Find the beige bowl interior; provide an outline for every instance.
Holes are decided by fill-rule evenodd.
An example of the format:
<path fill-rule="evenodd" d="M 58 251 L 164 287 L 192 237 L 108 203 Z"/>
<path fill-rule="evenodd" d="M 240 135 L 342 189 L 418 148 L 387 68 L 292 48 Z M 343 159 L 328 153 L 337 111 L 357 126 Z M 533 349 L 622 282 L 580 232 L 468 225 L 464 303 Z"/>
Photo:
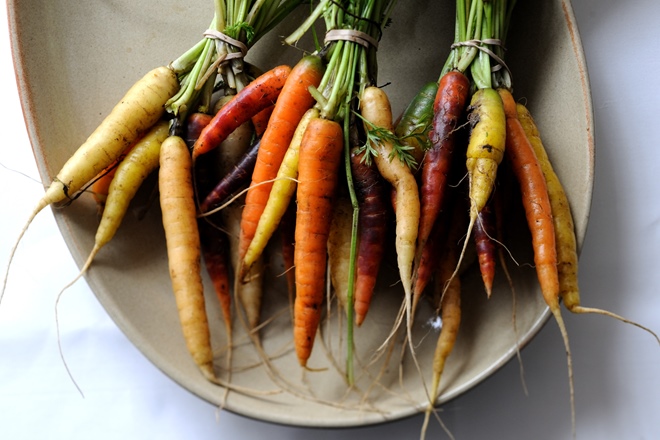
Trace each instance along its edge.
<path fill-rule="evenodd" d="M 42 177 L 46 183 L 137 78 L 154 66 L 166 64 L 197 41 L 212 17 L 211 1 L 85 1 L 8 1 L 18 82 L 29 133 Z M 324 371 L 302 373 L 294 356 L 286 292 L 276 248 L 272 248 L 263 315 L 275 319 L 260 333 L 274 366 L 298 393 L 316 396 L 317 401 L 287 393 L 255 397 L 234 392 L 228 394 L 225 409 L 267 421 L 304 426 L 356 426 L 400 418 L 418 412 L 426 403 L 420 377 L 408 358 L 404 365 L 403 383 L 399 383 L 396 361 L 382 371 L 378 386 L 371 387 L 365 404 L 361 399 L 383 363 L 367 368 L 366 363 L 389 329 L 402 297 L 393 277 L 384 276 L 366 324 L 356 330 L 358 391 L 348 392 L 338 368 L 344 368 L 342 341 L 337 335 L 342 324 L 333 319 L 325 323 L 309 365 Z M 594 150 L 590 91 L 580 42 L 569 1 L 554 0 L 543 2 L 518 2 L 506 55 L 514 77 L 515 97 L 525 100 L 536 118 L 551 158 L 569 194 L 580 244 L 586 230 L 592 190 Z M 224 390 L 205 381 L 190 359 L 180 333 L 168 275 L 160 213 L 155 203 L 143 218 L 139 217 L 153 187 L 143 190 L 114 241 L 101 252 L 87 276 L 88 283 L 112 318 L 144 355 L 171 378 L 201 398 L 219 406 L 224 400 Z M 470 268 L 463 277 L 464 317 L 457 345 L 444 372 L 440 404 L 462 393 L 492 374 L 515 354 L 516 346 L 526 344 L 549 318 L 535 281 L 524 223 L 514 222 L 510 231 L 516 237 L 509 245 L 520 266 L 511 265 L 517 289 L 517 335 L 512 331 L 512 295 L 500 273 L 492 299 L 486 299 L 476 268 Z M 454 13 L 452 1 L 420 0 L 399 3 L 392 25 L 385 30 L 379 52 L 381 84 L 390 83 L 386 89 L 398 114 L 423 83 L 436 80 L 452 41 Z M 85 195 L 68 208 L 55 210 L 56 220 L 76 261 L 81 265 L 91 248 L 98 218 L 93 199 Z M 237 323 L 232 381 L 240 386 L 269 391 L 280 388 L 258 364 L 260 360 Z M 281 45 L 277 36 L 287 34 L 285 26 L 258 43 L 249 59 L 263 68 L 297 61 L 301 52 Z M 418 356 L 427 382 L 436 332 L 427 324 L 432 312 L 424 306 L 415 329 Z M 207 278 L 208 305 L 220 376 L 226 357 L 223 326 L 210 282 Z M 382 273 L 397 273 L 391 256 Z M 292 19 L 305 16 L 302 9 Z"/>

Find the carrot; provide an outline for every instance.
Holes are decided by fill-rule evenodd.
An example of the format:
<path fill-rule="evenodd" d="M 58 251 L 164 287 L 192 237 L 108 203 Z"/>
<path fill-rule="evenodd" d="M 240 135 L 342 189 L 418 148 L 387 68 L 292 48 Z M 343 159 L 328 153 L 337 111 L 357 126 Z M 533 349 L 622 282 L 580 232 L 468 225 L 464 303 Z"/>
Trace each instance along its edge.
<path fill-rule="evenodd" d="M 95 130 L 63 166 L 31 213 L 11 250 L 0 296 L 0 303 L 4 294 L 11 262 L 20 241 L 32 221 L 40 211 L 47 206 L 69 200 L 100 172 L 114 161 L 134 142 L 151 128 L 161 117 L 164 112 L 165 103 L 178 89 L 179 85 L 176 75 L 168 67 L 158 67 L 148 73 L 134 84 Z"/>
<path fill-rule="evenodd" d="M 269 182 L 275 178 L 298 125 L 306 112 L 311 108 L 315 101 L 309 90 L 310 86 L 316 87 L 320 82 L 324 69 L 321 59 L 317 56 L 305 56 L 294 67 L 284 85 L 269 121 L 268 126 L 262 138 L 249 190 L 246 194 L 246 199 L 241 222 L 240 253 L 242 260 L 255 234 L 259 220 L 265 208 L 273 183 Z"/>
<path fill-rule="evenodd" d="M 480 88 L 473 94 L 469 110 L 468 118 L 471 128 L 466 155 L 466 165 L 468 174 L 470 207 L 469 212 L 469 221 L 463 250 L 460 255 L 454 275 L 457 274 L 466 251 L 469 240 L 480 213 L 490 198 L 494 187 L 497 174 L 497 169 L 503 158 L 507 136 L 506 119 L 501 98 L 497 91 L 491 88 Z"/>
<path fill-rule="evenodd" d="M 92 195 L 97 204 L 99 209 L 99 213 L 103 212 L 108 195 L 109 188 L 116 172 L 117 167 L 123 158 L 121 155 L 111 164 L 99 173 L 96 178 L 94 178 L 91 189 Z"/>
<path fill-rule="evenodd" d="M 283 65 L 274 68 L 260 76 L 239 91 L 233 99 L 219 110 L 208 125 L 203 129 L 193 147 L 193 162 L 200 155 L 208 152 L 215 148 L 231 133 L 238 127 L 249 120 L 262 110 L 273 104 L 277 99 L 291 70 L 289 66 Z"/>
<path fill-rule="evenodd" d="M 295 191 L 296 185 L 295 179 L 298 173 L 299 148 L 304 133 L 311 120 L 319 117 L 318 109 L 312 108 L 305 112 L 293 134 L 291 141 L 281 162 L 263 210 L 258 220 L 253 237 L 248 246 L 243 261 L 244 270 L 248 270 L 253 263 L 260 255 L 280 222 Z"/>
<path fill-rule="evenodd" d="M 181 137 L 170 136 L 161 146 L 159 181 L 160 199 L 170 275 L 184 339 L 193 360 L 207 379 L 215 380 L 210 334 L 206 312 L 200 264 L 200 242 L 193 191 L 192 176 L 192 161 L 188 148 Z"/>
<path fill-rule="evenodd" d="M 439 301 L 437 305 L 440 313 L 441 325 L 433 357 L 433 374 L 428 405 L 426 409 L 422 432 L 422 439 L 427 428 L 430 417 L 440 393 L 440 383 L 445 364 L 455 345 L 461 321 L 461 278 L 453 275 L 454 268 L 458 263 L 458 250 L 457 245 L 463 233 L 463 221 L 459 218 L 462 213 L 456 209 L 453 213 L 448 241 L 442 256 L 439 260 L 439 265 L 435 282 L 435 297 Z M 446 287 L 445 283 L 450 283 Z"/>
<path fill-rule="evenodd" d="M 213 210 L 219 206 L 233 193 L 248 183 L 250 177 L 255 165 L 260 145 L 260 140 L 257 140 L 241 157 L 239 161 L 234 165 L 229 172 L 225 174 L 215 186 L 204 198 L 200 205 L 200 212 L 205 213 Z"/>
<path fill-rule="evenodd" d="M 448 177 L 450 173 L 455 145 L 455 135 L 463 117 L 469 94 L 470 83 L 467 77 L 459 71 L 452 70 L 441 77 L 433 106 L 432 128 L 429 134 L 431 148 L 427 150 L 422 163 L 420 191 L 420 221 L 417 241 L 418 259 L 442 206 L 448 184 Z"/>
<path fill-rule="evenodd" d="M 197 186 L 202 197 L 206 196 L 200 206 L 200 212 L 208 213 L 205 203 L 209 202 L 213 206 L 247 183 L 249 177 L 250 163 L 254 164 L 258 143 L 250 146 L 254 131 L 251 122 L 247 121 L 234 130 L 211 154 L 216 153 L 213 161 L 198 161 L 197 177 L 203 176 L 204 171 L 215 171 L 213 181 L 217 181 L 217 176 L 224 176 L 214 187 L 210 181 L 208 186 Z M 229 277 L 230 266 L 237 270 L 237 242 L 242 200 L 238 201 L 217 214 L 204 215 L 199 222 L 208 223 L 213 230 L 207 231 L 223 243 L 217 243 L 216 249 L 207 249 L 209 244 L 202 242 L 202 251 L 206 259 L 206 253 L 213 254 L 208 257 L 213 264 L 217 263 L 219 267 L 211 268 L 207 266 L 210 275 L 215 273 L 217 280 L 216 294 L 219 298 L 228 334 L 231 335 L 232 322 L 231 309 L 231 289 L 225 290 L 225 277 Z M 262 290 L 262 278 L 260 274 L 247 283 L 234 283 L 233 294 L 237 304 L 241 305 L 246 315 L 249 328 L 255 328 L 259 323 L 261 314 Z M 231 100 L 233 96 L 224 96 L 218 100 L 215 107 L 218 111 Z M 231 349 L 227 357 L 227 363 L 231 364 Z M 264 268 L 260 263 L 256 269 L 260 271 Z M 230 335 L 227 342 L 231 347 L 232 341 Z M 200 228 L 200 232 L 205 232 L 206 228 Z M 219 196 L 218 202 L 212 199 Z"/>
<path fill-rule="evenodd" d="M 150 132 L 139 140 L 117 167 L 115 175 L 109 187 L 108 195 L 102 217 L 96 233 L 94 246 L 75 281 L 87 270 L 102 247 L 106 245 L 115 235 L 128 209 L 129 205 L 143 182 L 158 166 L 161 145 L 168 136 L 168 122 L 162 121 L 154 126 Z"/>
<path fill-rule="evenodd" d="M 347 311 L 349 306 L 348 300 L 349 280 L 351 276 L 350 265 L 352 222 L 353 209 L 349 199 L 340 196 L 335 202 L 335 206 L 333 210 L 327 245 L 328 261 L 328 269 L 332 286 L 335 294 L 340 305 Z"/>
<path fill-rule="evenodd" d="M 240 247 L 240 226 L 242 214 L 242 203 L 239 203 L 245 199 L 241 198 L 237 202 L 230 205 L 221 211 L 222 216 L 224 220 L 224 226 L 227 230 L 230 243 L 230 247 L 231 259 L 235 275 L 234 280 L 234 296 L 243 309 L 249 330 L 255 329 L 260 323 L 262 304 L 263 303 L 264 259 L 260 258 L 255 262 L 250 270 L 241 278 L 237 275 L 241 268 Z"/>
<path fill-rule="evenodd" d="M 281 239 L 282 257 L 284 265 L 284 272 L 286 277 L 290 302 L 291 306 L 291 311 L 293 311 L 293 302 L 295 295 L 295 282 L 294 259 L 295 225 L 296 207 L 294 199 L 289 204 L 281 221 L 279 230 Z"/>
<path fill-rule="evenodd" d="M 486 292 L 488 297 L 491 295 L 493 282 L 495 274 L 495 265 L 496 253 L 495 236 L 496 232 L 494 214 L 491 208 L 491 202 L 488 202 L 479 214 L 474 229 L 474 236 L 480 271 Z"/>
<path fill-rule="evenodd" d="M 433 114 L 433 106 L 438 88 L 438 82 L 431 82 L 424 85 L 418 92 L 410 102 L 402 114 L 400 119 L 395 125 L 395 135 L 406 145 L 411 147 L 410 151 L 414 158 L 417 164 L 421 164 L 425 154 L 429 147 L 428 130 L 430 127 Z"/>
<path fill-rule="evenodd" d="M 420 212 L 418 189 L 417 183 L 409 167 L 402 160 L 392 156 L 394 149 L 392 142 L 384 138 L 379 142 L 369 141 L 376 154 L 374 160 L 380 173 L 396 190 L 395 211 L 395 247 L 397 254 L 397 263 L 405 297 L 405 308 L 408 319 L 407 326 L 409 331 L 412 324 L 412 269 L 415 252 Z M 389 100 L 384 91 L 376 87 L 367 87 L 360 98 L 360 110 L 365 122 L 365 131 L 370 132 L 374 126 L 392 133 L 392 114 Z"/>
<path fill-rule="evenodd" d="M 160 118 L 164 111 L 164 103 L 179 87 L 173 72 L 165 67 L 160 67 L 148 73 L 132 87 L 99 126 L 69 160 L 64 165 L 45 194 L 39 205 L 43 207 L 70 198 L 97 174 L 115 160 L 137 139 L 149 130 Z"/>
<path fill-rule="evenodd" d="M 503 102 L 506 118 L 506 154 L 521 191 L 523 205 L 531 234 L 535 267 L 543 298 L 551 311 L 560 329 L 567 354 L 572 421 L 575 429 L 575 416 L 572 360 L 567 331 L 562 317 L 559 302 L 560 297 L 555 232 L 552 216 L 552 211 L 545 178 L 533 149 L 518 119 L 515 102 L 510 92 L 503 88 L 498 90 Z"/>
<path fill-rule="evenodd" d="M 220 215 L 215 215 L 210 217 L 198 217 L 198 227 L 200 236 L 201 254 L 207 273 L 210 278 L 219 303 L 225 325 L 225 330 L 229 348 L 232 343 L 232 332 L 231 295 L 229 277 L 230 269 L 227 234 L 220 226 Z M 208 193 L 217 172 L 214 161 L 201 160 L 196 163 L 194 172 L 195 186 L 198 195 Z M 187 137 L 192 136 L 193 145 L 195 140 L 194 135 L 196 122 L 192 121 L 193 130 L 187 130 Z M 227 359 L 228 369 L 231 364 L 231 351 L 229 349 Z M 197 114 L 193 114 L 188 119 L 188 127 L 191 128 L 191 119 Z M 186 139 L 186 143 L 190 147 L 189 139 Z M 230 138 L 223 142 L 228 143 Z"/>
<path fill-rule="evenodd" d="M 305 367 L 310 356 L 321 315 L 327 254 L 327 243 L 332 215 L 332 204 L 338 181 L 338 171 L 342 155 L 343 143 L 343 130 L 337 122 L 320 118 L 310 121 L 300 146 L 294 259 L 296 286 L 296 297 L 294 305 L 294 344 L 300 365 Z"/>
<path fill-rule="evenodd" d="M 209 124 L 212 119 L 212 115 L 209 114 L 196 112 L 190 115 L 186 120 L 185 135 L 184 139 L 187 145 L 191 148 L 199 137 L 203 129 Z"/>
<path fill-rule="evenodd" d="M 227 236 L 224 231 L 215 225 L 203 219 L 198 219 L 198 225 L 200 236 L 202 257 L 208 274 L 214 287 L 215 292 L 219 302 L 225 324 L 225 329 L 228 341 L 232 341 L 231 297 L 229 279 L 229 257 L 228 253 L 229 245 Z"/>
<path fill-rule="evenodd" d="M 491 194 L 496 177 L 497 169 L 503 158 L 505 147 L 506 132 L 505 117 L 501 99 L 496 91 L 492 89 L 480 89 L 474 94 L 470 104 L 471 110 L 469 117 L 472 128 L 468 145 L 466 165 L 468 172 L 469 180 L 471 205 L 470 210 L 471 224 L 475 222 L 478 215 L 486 204 Z"/>
<path fill-rule="evenodd" d="M 389 201 L 384 183 L 374 164 L 369 164 L 363 160 L 364 156 L 357 148 L 353 148 L 351 154 L 351 172 L 360 209 L 358 213 L 358 242 L 355 287 L 354 296 L 355 321 L 358 326 L 362 324 L 368 311 L 373 295 L 379 269 L 384 255 L 389 209 L 388 205 Z"/>
<path fill-rule="evenodd" d="M 420 254 L 420 257 L 416 267 L 414 275 L 413 298 L 413 314 L 415 312 L 420 299 L 432 277 L 436 270 L 437 265 L 443 249 L 447 240 L 447 236 L 451 220 L 451 213 L 455 208 L 451 194 L 445 202 L 446 206 L 438 215 L 428 238 Z"/>
<path fill-rule="evenodd" d="M 649 332 L 660 342 L 658 335 L 646 327 L 606 310 L 589 307 L 585 307 L 580 304 L 580 292 L 578 282 L 578 266 L 577 243 L 573 220 L 568 199 L 561 183 L 552 166 L 542 142 L 539 131 L 528 109 L 523 104 L 517 104 L 516 109 L 518 118 L 539 162 L 547 184 L 556 236 L 557 260 L 560 295 L 565 307 L 573 313 L 595 313 L 612 317 L 626 323 L 632 324 Z"/>
<path fill-rule="evenodd" d="M 559 300 L 559 285 L 557 273 L 557 262 L 554 226 L 552 220 L 552 212 L 546 183 L 538 161 L 518 119 L 514 101 L 509 91 L 501 88 L 499 92 L 504 101 L 507 120 L 507 147 L 511 147 L 506 153 L 521 189 L 523 204 L 532 234 L 532 241 L 535 252 L 534 259 L 544 298 L 551 308 L 557 307 Z"/>

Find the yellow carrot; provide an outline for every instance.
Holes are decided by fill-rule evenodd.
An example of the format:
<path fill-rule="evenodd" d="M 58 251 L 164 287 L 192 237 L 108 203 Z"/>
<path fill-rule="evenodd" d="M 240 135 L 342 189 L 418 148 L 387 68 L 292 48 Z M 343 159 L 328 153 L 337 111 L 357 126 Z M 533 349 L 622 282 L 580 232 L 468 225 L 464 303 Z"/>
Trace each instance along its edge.
<path fill-rule="evenodd" d="M 159 179 L 160 200 L 163 225 L 165 232 L 169 270 L 183 334 L 188 349 L 194 361 L 208 380 L 215 380 L 210 334 L 206 312 L 201 273 L 201 260 L 200 243 L 192 181 L 192 160 L 185 142 L 179 137 L 173 136 L 166 139 L 161 148 Z"/>
<path fill-rule="evenodd" d="M 21 238 L 36 215 L 47 206 L 70 199 L 104 169 L 119 157 L 131 145 L 157 122 L 164 112 L 166 101 L 178 91 L 179 83 L 176 74 L 167 67 L 158 67 L 148 73 L 134 84 L 96 129 L 63 166 L 33 210 L 11 250 L 0 297 L 1 302 L 5 289 L 10 265 Z"/>
<path fill-rule="evenodd" d="M 169 127 L 167 122 L 161 121 L 154 126 L 151 131 L 144 136 L 134 145 L 115 169 L 114 176 L 109 186 L 108 193 L 100 222 L 96 232 L 94 245 L 86 261 L 83 265 L 79 273 L 63 290 L 68 288 L 75 282 L 87 271 L 98 252 L 113 238 L 119 228 L 132 200 L 143 182 L 159 166 L 160 148 L 162 143 L 168 136 Z"/>
<path fill-rule="evenodd" d="M 412 267 L 415 254 L 420 212 L 419 193 L 417 183 L 411 170 L 402 160 L 392 155 L 394 145 L 384 137 L 381 142 L 370 142 L 372 148 L 378 153 L 373 157 L 380 174 L 396 189 L 395 214 L 396 229 L 395 234 L 395 247 L 397 254 L 397 262 L 399 273 L 404 291 L 408 331 L 412 324 Z M 360 108 L 361 114 L 365 121 L 365 131 L 371 131 L 373 126 L 393 132 L 391 106 L 386 93 L 378 87 L 367 87 L 360 98 Z"/>
<path fill-rule="evenodd" d="M 581 305 L 578 277 L 578 264 L 577 243 L 573 220 L 568 199 L 563 187 L 552 166 L 542 142 L 539 131 L 528 109 L 523 104 L 517 104 L 516 109 L 519 120 L 537 158 L 546 182 L 552 212 L 556 243 L 558 282 L 559 280 L 559 294 L 565 307 L 571 312 L 576 314 L 595 313 L 611 317 L 626 323 L 634 325 L 650 333 L 660 344 L 660 339 L 657 334 L 648 328 L 610 311 Z"/>

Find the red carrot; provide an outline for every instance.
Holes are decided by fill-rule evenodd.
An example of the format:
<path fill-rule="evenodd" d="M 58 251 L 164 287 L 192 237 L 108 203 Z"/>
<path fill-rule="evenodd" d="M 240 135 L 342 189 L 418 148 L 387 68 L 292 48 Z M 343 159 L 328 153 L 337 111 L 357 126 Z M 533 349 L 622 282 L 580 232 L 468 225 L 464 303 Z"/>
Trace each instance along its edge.
<path fill-rule="evenodd" d="M 479 264 L 480 270 L 488 298 L 491 295 L 493 282 L 495 274 L 496 244 L 495 243 L 496 225 L 493 211 L 491 207 L 492 200 L 487 203 L 478 216 L 477 222 L 475 223 L 474 236 Z"/>
<path fill-rule="evenodd" d="M 260 76 L 246 86 L 229 102 L 221 108 L 201 133 L 193 148 L 193 161 L 199 156 L 215 148 L 231 133 L 238 127 L 264 109 L 272 105 L 277 99 L 292 68 L 284 65 L 276 67 Z"/>
<path fill-rule="evenodd" d="M 351 155 L 351 170 L 359 206 L 358 229 L 357 270 L 354 295 L 355 323 L 359 326 L 364 321 L 371 302 L 377 277 L 384 252 L 386 240 L 385 238 L 389 211 L 389 193 L 373 161 L 369 164 L 362 160 L 364 155 L 354 148 Z"/>
<path fill-rule="evenodd" d="M 457 70 L 453 70 L 443 75 L 440 81 L 434 104 L 434 115 L 430 135 L 431 147 L 426 153 L 422 165 L 420 191 L 420 221 L 418 237 L 418 259 L 439 212 L 442 208 L 443 201 L 445 196 L 455 143 L 455 135 L 464 115 L 469 95 L 469 81 L 465 75 Z"/>

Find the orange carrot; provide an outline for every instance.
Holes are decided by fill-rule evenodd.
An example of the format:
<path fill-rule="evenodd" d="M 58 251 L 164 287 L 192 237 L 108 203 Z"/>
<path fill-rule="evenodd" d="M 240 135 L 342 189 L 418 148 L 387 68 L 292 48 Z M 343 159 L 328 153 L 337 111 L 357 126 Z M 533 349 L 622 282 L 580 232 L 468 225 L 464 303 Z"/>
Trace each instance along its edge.
<path fill-rule="evenodd" d="M 572 360 L 567 333 L 562 316 L 559 302 L 560 292 L 557 263 L 556 241 L 550 201 L 546 182 L 537 158 L 517 115 L 516 104 L 510 92 L 504 88 L 497 90 L 502 99 L 506 120 L 506 143 L 505 154 L 511 164 L 511 168 L 521 189 L 522 201 L 532 238 L 532 245 L 534 252 L 534 262 L 543 298 L 550 309 L 561 331 L 567 355 L 568 366 L 572 421 L 575 428 L 574 390 L 573 385 Z"/>
<path fill-rule="evenodd" d="M 551 164 L 541 140 L 539 132 L 533 119 L 527 108 L 521 104 L 516 105 L 518 117 L 538 159 L 547 183 L 555 228 L 557 245 L 558 271 L 561 298 L 565 307 L 572 313 L 595 313 L 614 318 L 626 323 L 634 325 L 650 333 L 660 344 L 660 339 L 657 334 L 648 328 L 612 312 L 597 308 L 581 306 L 580 291 L 578 283 L 578 266 L 577 243 L 573 220 L 568 199 L 562 185 Z"/>
<path fill-rule="evenodd" d="M 323 65 L 321 59 L 316 56 L 306 56 L 301 59 L 293 69 L 284 85 L 269 121 L 268 126 L 262 138 L 252 176 L 250 188 L 246 194 L 246 199 L 241 222 L 240 250 L 239 254 L 242 260 L 253 238 L 260 218 L 266 205 L 272 186 L 272 181 L 276 176 L 297 127 L 304 114 L 311 108 L 315 101 L 308 89 L 312 86 L 316 87 L 320 82 L 323 72 Z"/>
<path fill-rule="evenodd" d="M 99 213 L 102 213 L 106 202 L 110 185 L 116 173 L 117 166 L 124 157 L 121 156 L 97 175 L 91 188 L 93 198 L 97 203 Z"/>
<path fill-rule="evenodd" d="M 294 343 L 300 365 L 304 367 L 309 359 L 320 320 L 325 286 L 325 273 L 327 257 L 327 243 L 332 215 L 332 203 L 338 181 L 338 171 L 343 151 L 343 134 L 341 126 L 336 122 L 325 119 L 315 119 L 309 124 L 300 147 L 294 258 L 296 286 L 296 297 L 294 307 Z"/>

